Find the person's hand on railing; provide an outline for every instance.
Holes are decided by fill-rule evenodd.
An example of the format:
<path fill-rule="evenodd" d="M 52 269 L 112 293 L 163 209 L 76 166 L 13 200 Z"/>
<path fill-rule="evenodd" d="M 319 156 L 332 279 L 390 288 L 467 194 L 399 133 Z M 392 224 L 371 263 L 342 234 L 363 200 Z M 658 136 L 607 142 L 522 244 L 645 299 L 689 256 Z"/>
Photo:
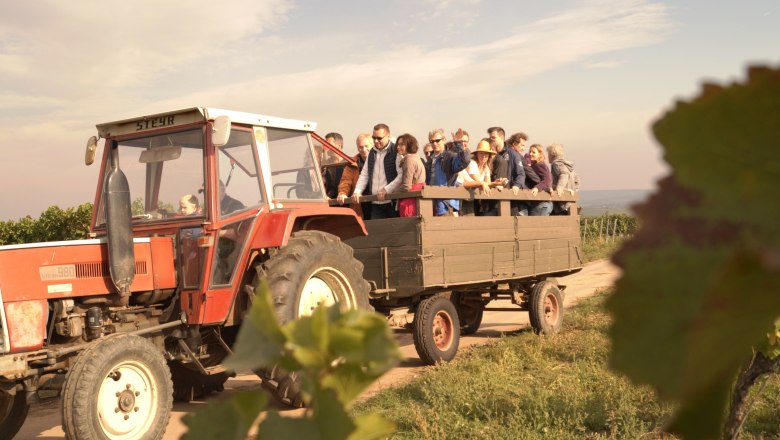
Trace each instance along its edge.
<path fill-rule="evenodd" d="M 348 197 L 346 194 L 340 193 L 339 195 L 338 193 L 337 199 L 338 203 L 344 205 Z"/>
<path fill-rule="evenodd" d="M 380 201 L 384 201 L 387 193 L 385 189 L 383 187 L 377 194 L 377 200 Z"/>
<path fill-rule="evenodd" d="M 537 187 L 533 187 L 535 188 L 532 188 L 531 193 L 534 197 L 538 194 L 539 190 Z"/>
<path fill-rule="evenodd" d="M 355 204 L 359 203 L 359 201 L 361 194 L 357 193 L 355 193 L 352 195 L 352 199 Z"/>
<path fill-rule="evenodd" d="M 513 186 L 512 189 L 513 194 L 516 195 L 519 193 L 520 188 L 516 186 Z"/>
<path fill-rule="evenodd" d="M 489 183 L 485 182 L 480 182 L 482 186 L 481 188 L 481 192 L 486 195 L 490 195 L 491 194 L 490 187 L 491 186 Z"/>

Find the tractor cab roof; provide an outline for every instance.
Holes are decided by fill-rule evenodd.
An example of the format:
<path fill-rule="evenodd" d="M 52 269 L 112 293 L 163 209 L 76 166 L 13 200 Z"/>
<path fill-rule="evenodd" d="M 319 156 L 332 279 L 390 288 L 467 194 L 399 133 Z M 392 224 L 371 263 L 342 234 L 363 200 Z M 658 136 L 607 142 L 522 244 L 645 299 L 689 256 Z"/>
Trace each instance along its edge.
<path fill-rule="evenodd" d="M 273 127 L 311 132 L 316 129 L 316 123 L 307 121 L 282 118 L 264 115 L 206 107 L 196 107 L 172 111 L 143 116 L 111 122 L 96 125 L 100 137 L 104 138 L 181 125 L 193 124 L 198 122 L 213 121 L 216 117 L 223 116 L 229 117 L 232 123 L 256 126 Z"/>

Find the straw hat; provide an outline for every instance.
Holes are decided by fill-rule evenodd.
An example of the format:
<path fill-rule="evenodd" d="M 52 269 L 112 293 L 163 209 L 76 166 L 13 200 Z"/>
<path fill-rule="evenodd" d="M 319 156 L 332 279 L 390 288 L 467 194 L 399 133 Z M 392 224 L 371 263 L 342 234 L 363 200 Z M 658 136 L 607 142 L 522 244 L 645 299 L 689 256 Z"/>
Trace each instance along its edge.
<path fill-rule="evenodd" d="M 476 150 L 475 150 L 471 153 L 474 158 L 476 158 L 476 153 L 481 152 L 485 153 L 489 153 L 490 155 L 494 155 L 497 153 L 491 149 L 489 142 L 485 140 L 481 140 L 478 144 Z"/>

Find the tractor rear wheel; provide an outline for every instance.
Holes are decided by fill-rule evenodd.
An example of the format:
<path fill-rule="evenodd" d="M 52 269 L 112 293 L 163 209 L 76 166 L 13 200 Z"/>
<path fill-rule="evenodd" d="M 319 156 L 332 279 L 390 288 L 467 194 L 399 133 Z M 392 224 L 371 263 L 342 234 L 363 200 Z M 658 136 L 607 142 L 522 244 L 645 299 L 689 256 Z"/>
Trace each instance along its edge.
<path fill-rule="evenodd" d="M 285 247 L 281 248 L 266 261 L 255 267 L 256 273 L 249 287 L 254 291 L 262 279 L 266 279 L 279 322 L 283 324 L 300 317 L 311 315 L 317 306 L 329 306 L 337 303 L 342 310 L 357 309 L 372 310 L 368 301 L 369 285 L 362 276 L 364 266 L 354 258 L 352 248 L 345 244 L 336 236 L 320 231 L 300 231 L 293 234 Z M 305 405 L 298 378 L 295 373 L 289 373 L 276 366 L 255 372 L 263 379 L 263 385 L 283 404 L 294 407 L 301 407 Z"/>
<path fill-rule="evenodd" d="M 184 364 L 178 361 L 170 361 L 168 364 L 171 372 L 173 383 L 173 394 L 175 402 L 188 402 L 206 397 L 213 392 L 220 392 L 224 390 L 224 384 L 231 376 L 231 374 L 224 372 L 208 375 L 204 374 L 192 365 Z M 219 357 L 218 362 L 211 362 L 216 365 L 223 360 L 223 357 Z"/>
<path fill-rule="evenodd" d="M 24 390 L 18 390 L 15 395 L 0 393 L 0 440 L 11 440 L 21 428 L 26 418 L 30 406 L 27 402 Z"/>

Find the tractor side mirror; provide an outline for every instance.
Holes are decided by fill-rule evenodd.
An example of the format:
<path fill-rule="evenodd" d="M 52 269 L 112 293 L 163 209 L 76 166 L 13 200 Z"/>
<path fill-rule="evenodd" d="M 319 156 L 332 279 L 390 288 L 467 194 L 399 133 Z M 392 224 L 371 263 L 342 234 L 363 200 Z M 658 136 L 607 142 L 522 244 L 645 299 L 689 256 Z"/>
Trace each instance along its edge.
<path fill-rule="evenodd" d="M 97 136 L 93 136 L 88 139 L 86 147 L 85 160 L 85 165 L 89 166 L 94 162 L 96 154 L 97 146 Z"/>
<path fill-rule="evenodd" d="M 230 136 L 231 126 L 231 122 L 229 116 L 223 115 L 215 118 L 214 121 L 212 131 L 212 142 L 215 147 L 220 147 L 226 145 Z"/>

